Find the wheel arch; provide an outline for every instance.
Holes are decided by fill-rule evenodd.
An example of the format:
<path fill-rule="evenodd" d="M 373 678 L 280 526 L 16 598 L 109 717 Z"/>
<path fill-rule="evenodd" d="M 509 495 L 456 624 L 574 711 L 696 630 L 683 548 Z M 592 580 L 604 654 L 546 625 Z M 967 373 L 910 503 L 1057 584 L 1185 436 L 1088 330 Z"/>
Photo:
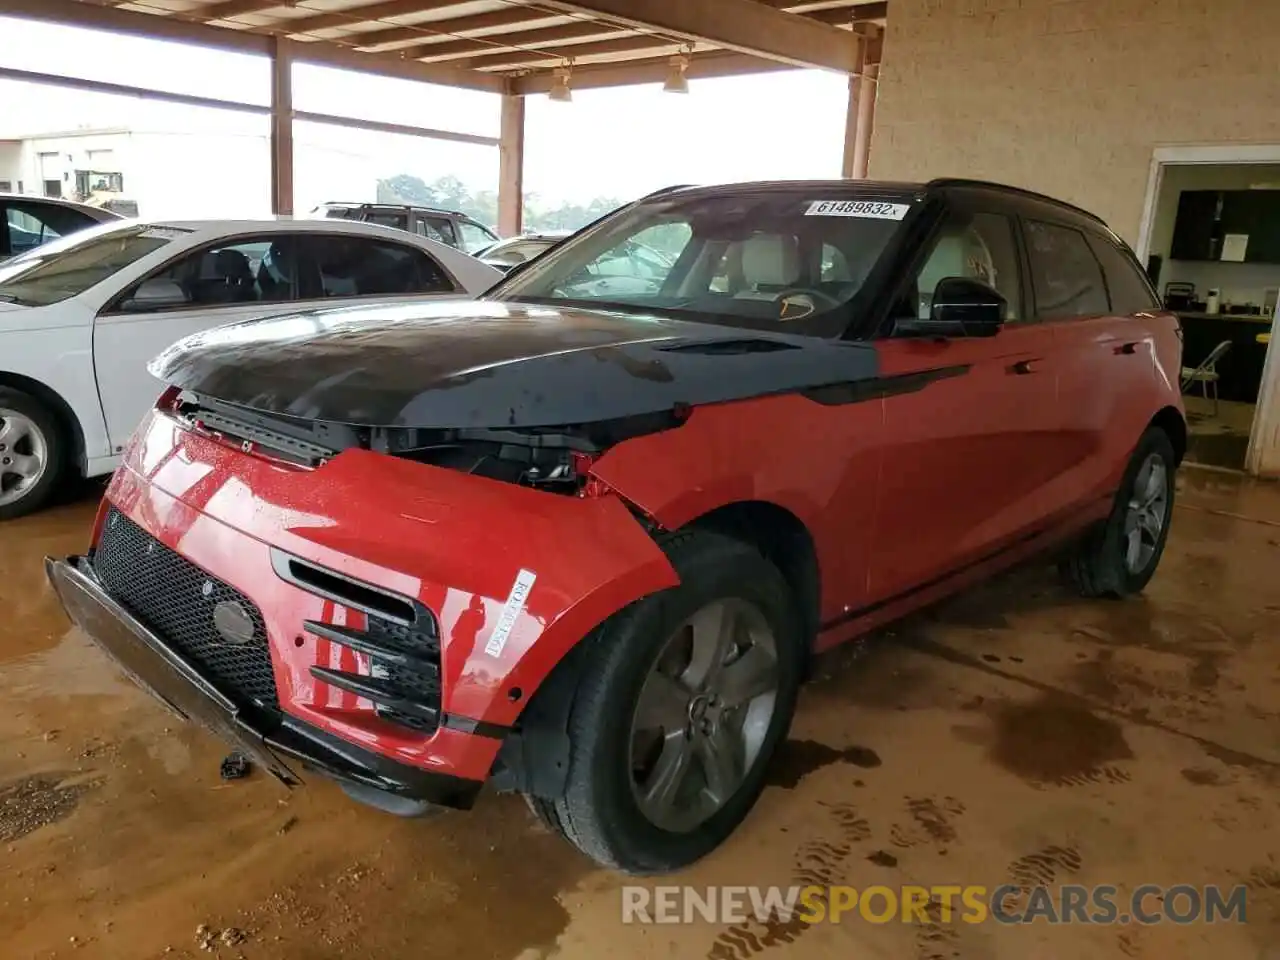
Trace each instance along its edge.
<path fill-rule="evenodd" d="M 560 796 L 568 771 L 569 743 L 567 729 L 586 652 L 608 620 L 626 613 L 630 603 L 606 617 L 567 651 L 530 694 L 511 734 L 505 739 L 494 766 L 494 781 L 499 790 L 519 790 L 545 799 Z M 693 528 L 711 530 L 749 544 L 777 566 L 794 593 L 809 645 L 803 665 L 806 673 L 818 627 L 821 584 L 815 544 L 808 528 L 793 512 L 771 501 L 743 500 L 724 504 L 699 515 L 668 535 Z M 655 534 L 660 545 L 662 534 Z"/>
<path fill-rule="evenodd" d="M 1156 427 L 1162 430 L 1169 436 L 1175 452 L 1175 463 L 1180 465 L 1185 455 L 1188 444 L 1188 433 L 1186 421 L 1182 412 L 1170 404 L 1164 407 L 1155 414 L 1149 422 L 1148 427 Z"/>
<path fill-rule="evenodd" d="M 49 408 L 65 430 L 72 446 L 72 456 L 71 461 L 79 474 L 84 475 L 86 467 L 86 448 L 83 427 L 73 409 L 59 393 L 42 382 L 21 374 L 0 370 L 0 388 L 7 387 L 28 394 Z"/>
<path fill-rule="evenodd" d="M 820 618 L 821 576 L 814 539 L 806 524 L 793 512 L 771 501 L 757 500 L 743 500 L 720 506 L 692 520 L 686 526 L 714 530 L 754 546 L 780 570 L 793 592 L 803 621 L 805 637 L 812 643 L 817 634 Z"/>

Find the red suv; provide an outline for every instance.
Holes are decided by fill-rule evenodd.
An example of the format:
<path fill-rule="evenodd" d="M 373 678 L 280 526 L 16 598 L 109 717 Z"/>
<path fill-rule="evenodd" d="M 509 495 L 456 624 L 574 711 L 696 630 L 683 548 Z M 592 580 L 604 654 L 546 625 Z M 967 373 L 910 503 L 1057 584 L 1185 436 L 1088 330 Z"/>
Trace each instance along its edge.
<path fill-rule="evenodd" d="M 86 556 L 48 562 L 48 573 L 71 617 L 131 674 L 179 713 L 203 722 L 290 784 L 301 767 L 336 778 L 351 795 L 387 810 L 412 814 L 430 803 L 468 807 L 484 782 L 524 793 L 544 820 L 597 862 L 635 873 L 678 869 L 717 847 L 748 813 L 790 720 L 809 658 L 1034 553 L 1053 549 L 1084 594 L 1123 596 L 1143 589 L 1164 550 L 1186 429 L 1179 397 L 1180 337 L 1130 252 L 1098 218 L 1067 204 L 1008 187 L 949 179 L 922 185 L 838 181 L 669 189 L 624 207 L 518 271 L 479 301 L 317 311 L 222 327 L 179 342 L 151 366 L 170 387 L 138 431 L 108 491 Z M 666 268 L 651 276 L 617 263 L 635 249 L 660 251 Z"/>

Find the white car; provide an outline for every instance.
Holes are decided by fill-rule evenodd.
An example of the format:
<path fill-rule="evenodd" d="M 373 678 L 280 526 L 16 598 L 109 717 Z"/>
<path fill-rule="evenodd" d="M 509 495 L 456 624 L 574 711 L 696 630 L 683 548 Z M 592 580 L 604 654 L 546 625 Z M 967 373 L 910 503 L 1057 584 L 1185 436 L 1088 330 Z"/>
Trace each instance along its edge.
<path fill-rule="evenodd" d="M 113 471 L 129 435 L 163 388 L 145 369 L 148 362 L 173 342 L 195 332 L 234 321 L 330 306 L 478 295 L 499 279 L 502 273 L 449 246 L 384 226 L 360 222 L 279 219 L 258 221 L 159 222 L 131 220 L 97 226 L 0 264 L 0 521 L 38 509 L 69 470 L 88 477 Z"/>

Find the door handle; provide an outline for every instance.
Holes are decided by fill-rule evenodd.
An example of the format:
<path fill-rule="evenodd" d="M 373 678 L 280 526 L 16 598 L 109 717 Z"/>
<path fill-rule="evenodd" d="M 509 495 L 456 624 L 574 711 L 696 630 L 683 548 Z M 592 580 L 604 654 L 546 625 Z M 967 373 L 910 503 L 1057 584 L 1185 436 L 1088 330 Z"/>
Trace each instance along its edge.
<path fill-rule="evenodd" d="M 1139 343 L 1137 342 L 1127 342 L 1114 348 L 1114 353 L 1118 355 L 1131 355 L 1136 353 Z"/>
<path fill-rule="evenodd" d="M 1042 358 L 1029 358 L 1017 361 L 1006 368 L 1006 373 L 1017 375 L 1025 375 L 1039 372 L 1038 364 L 1041 362 Z"/>

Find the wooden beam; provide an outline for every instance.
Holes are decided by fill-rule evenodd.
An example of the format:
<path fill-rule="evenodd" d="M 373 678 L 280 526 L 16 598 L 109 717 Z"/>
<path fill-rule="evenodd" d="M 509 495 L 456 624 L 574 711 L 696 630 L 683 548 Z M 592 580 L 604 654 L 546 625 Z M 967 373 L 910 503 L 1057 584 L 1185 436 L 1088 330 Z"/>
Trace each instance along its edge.
<path fill-rule="evenodd" d="M 576 90 L 664 82 L 670 70 L 670 55 L 660 57 L 615 63 L 575 67 L 572 73 L 571 88 Z M 690 80 L 707 79 L 716 77 L 763 73 L 794 69 L 791 65 L 772 60 L 765 60 L 732 52 L 712 51 L 692 54 L 686 76 Z M 550 88 L 553 77 L 551 70 L 511 79 L 513 92 L 523 95 L 546 93 Z"/>
<path fill-rule="evenodd" d="M 439 129 L 410 124 L 360 119 L 345 116 L 297 110 L 293 110 L 293 120 L 341 126 L 346 128 L 388 133 L 399 135 L 491 146 L 499 146 L 499 140 L 495 137 Z"/>
<path fill-rule="evenodd" d="M 397 54 L 413 59 L 438 60 L 498 53 L 509 54 L 504 48 L 544 47 L 550 48 L 563 43 L 574 44 L 616 39 L 632 35 L 627 29 L 598 21 L 585 21 L 564 25 L 558 25 L 542 30 L 530 30 L 492 35 L 474 39 L 451 40 L 439 43 L 427 43 L 397 50 Z"/>
<path fill-rule="evenodd" d="M 888 3 L 875 3 L 851 7 L 826 9 L 806 11 L 799 14 L 806 18 L 833 25 L 846 25 L 856 22 L 882 22 L 886 19 Z"/>
<path fill-rule="evenodd" d="M 504 236 L 514 236 L 522 231 L 524 154 L 525 124 L 525 100 L 521 96 L 503 95 L 501 108 L 499 189 L 498 194 L 498 232 Z"/>
<path fill-rule="evenodd" d="M 124 84 L 106 82 L 12 68 L 0 67 L 0 79 L 53 86 L 95 93 L 143 98 L 159 102 L 173 103 L 187 106 L 235 111 L 263 116 L 270 115 L 269 107 L 247 102 L 160 91 Z"/>
<path fill-rule="evenodd" d="M 277 215 L 291 215 L 294 207 L 294 168 L 291 40 L 277 38 L 272 41 L 271 60 L 271 104 L 270 127 L 271 187 L 272 212 Z"/>
<path fill-rule="evenodd" d="M 244 14 L 263 12 L 281 7 L 293 6 L 289 0 L 222 0 L 222 2 L 207 4 L 187 12 L 193 17 L 205 22 L 233 19 Z"/>
<path fill-rule="evenodd" d="M 548 46 L 473 57 L 461 62 L 466 68 L 474 70 L 513 70 L 523 68 L 561 64 L 571 58 L 576 62 L 591 57 L 611 57 L 634 54 L 658 56 L 664 53 L 668 56 L 680 52 L 682 41 L 658 36 L 648 35 L 638 36 L 632 35 L 610 40 L 561 46 Z"/>
<path fill-rule="evenodd" d="M 140 13 L 71 0 L 0 0 L 0 14 L 103 30 L 118 33 L 193 44 L 214 48 L 267 55 L 269 51 L 270 37 L 247 32 L 209 26 L 171 17 Z"/>
<path fill-rule="evenodd" d="M 488 13 L 400 27 L 390 27 L 350 34 L 339 39 L 355 44 L 362 49 L 412 41 L 430 42 L 436 39 L 430 31 L 440 31 L 437 38 L 442 42 L 458 36 L 497 34 L 508 28 L 535 29 L 574 22 L 563 14 L 552 14 L 528 8 L 513 8 Z"/>
<path fill-rule="evenodd" d="M 430 83 L 499 92 L 505 90 L 503 79 L 477 72 L 457 69 L 449 64 L 428 64 L 400 57 L 395 53 L 368 53 L 338 46 L 328 41 L 296 42 L 295 60 Z"/>
<path fill-rule="evenodd" d="M 136 36 L 194 44 L 219 49 L 270 56 L 272 39 L 268 35 L 193 22 L 173 16 L 163 16 L 112 8 L 75 0 L 0 0 L 0 14 L 85 27 Z M 316 63 L 418 81 L 500 92 L 506 87 L 503 79 L 473 72 L 403 60 L 391 54 L 360 53 L 328 43 L 299 43 L 295 49 L 295 60 Z"/>
<path fill-rule="evenodd" d="M 538 0 L 543 8 L 597 15 L 642 30 L 661 33 L 796 66 L 825 68 L 848 73 L 854 69 L 855 45 L 846 32 L 801 16 L 779 11 L 752 0 L 682 0 L 678 4 L 667 0 Z"/>
<path fill-rule="evenodd" d="M 362 23 L 373 22 L 390 18 L 414 15 L 459 5 L 460 0 L 389 0 L 379 3 L 289 20 L 281 26 L 293 35 L 337 28 L 348 28 Z"/>

